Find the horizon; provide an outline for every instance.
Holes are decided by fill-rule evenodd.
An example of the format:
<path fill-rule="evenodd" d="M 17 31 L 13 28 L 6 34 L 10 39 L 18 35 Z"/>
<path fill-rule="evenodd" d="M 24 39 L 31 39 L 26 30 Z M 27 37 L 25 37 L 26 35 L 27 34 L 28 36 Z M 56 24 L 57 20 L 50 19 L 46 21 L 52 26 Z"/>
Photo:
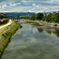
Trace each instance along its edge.
<path fill-rule="evenodd" d="M 35 12 L 0 12 L 1 13 L 37 13 Z M 36 12 L 39 13 L 48 13 L 59 12 L 59 10 L 58 11 L 54 11 L 46 12 L 47 11 L 40 12 Z"/>

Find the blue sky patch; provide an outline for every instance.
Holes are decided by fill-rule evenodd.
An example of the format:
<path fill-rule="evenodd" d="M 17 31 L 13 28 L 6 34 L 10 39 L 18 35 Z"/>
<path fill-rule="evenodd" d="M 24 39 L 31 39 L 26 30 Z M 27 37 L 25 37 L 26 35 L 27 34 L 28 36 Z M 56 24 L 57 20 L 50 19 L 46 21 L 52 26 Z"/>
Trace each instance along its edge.
<path fill-rule="evenodd" d="M 24 6 L 32 6 L 32 4 L 28 4 L 22 3 L 19 5 Z"/>

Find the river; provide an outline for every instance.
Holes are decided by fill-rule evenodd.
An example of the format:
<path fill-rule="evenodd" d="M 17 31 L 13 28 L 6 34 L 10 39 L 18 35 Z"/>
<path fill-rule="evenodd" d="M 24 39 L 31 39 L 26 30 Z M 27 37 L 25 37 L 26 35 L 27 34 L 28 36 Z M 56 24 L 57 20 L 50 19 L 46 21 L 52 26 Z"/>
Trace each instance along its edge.
<path fill-rule="evenodd" d="M 22 28 L 20 29 L 11 37 L 10 42 L 5 50 L 1 59 L 59 59 L 59 30 L 57 30 L 54 28 L 49 27 L 45 26 L 41 26 L 33 25 L 23 22 L 24 23 L 20 25 L 22 25 Z M 19 22 L 22 23 L 22 22 L 23 21 Z"/>

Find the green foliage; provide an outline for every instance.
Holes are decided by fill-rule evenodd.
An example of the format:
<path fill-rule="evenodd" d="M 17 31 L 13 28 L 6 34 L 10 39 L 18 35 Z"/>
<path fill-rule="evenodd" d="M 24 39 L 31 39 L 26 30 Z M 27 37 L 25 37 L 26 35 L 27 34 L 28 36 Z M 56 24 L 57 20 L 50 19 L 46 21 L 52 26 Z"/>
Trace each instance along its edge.
<path fill-rule="evenodd" d="M 20 19 L 30 19 L 30 20 L 36 20 L 37 19 L 37 20 L 43 20 L 43 21 L 47 21 L 47 22 L 59 22 L 59 13 L 51 13 L 47 15 L 47 14 L 44 16 L 44 14 L 43 13 L 39 13 L 34 15 L 28 15 L 28 16 L 19 16 L 19 15 L 15 17 L 15 18 L 20 18 Z M 14 17 L 13 17 L 14 18 Z"/>
<path fill-rule="evenodd" d="M 6 38 L 11 35 L 11 32 L 7 32 L 1 35 L 4 36 L 2 37 Z"/>
<path fill-rule="evenodd" d="M 8 18 L 6 14 L 3 14 L 3 18 Z"/>
<path fill-rule="evenodd" d="M 9 18 L 6 16 L 2 17 L 5 18 Z"/>
<path fill-rule="evenodd" d="M 36 15 L 32 15 L 31 18 L 32 20 L 36 20 Z"/>
<path fill-rule="evenodd" d="M 59 13 L 53 13 L 46 16 L 46 21 L 51 22 L 59 22 Z"/>
<path fill-rule="evenodd" d="M 5 35 L 9 36 L 10 34 L 11 36 L 11 32 L 6 32 Z"/>
<path fill-rule="evenodd" d="M 56 20 L 56 15 L 54 14 L 50 14 L 46 17 L 46 21 L 51 22 L 55 22 Z"/>
<path fill-rule="evenodd" d="M 44 21 L 46 21 L 46 16 L 45 16 L 41 19 Z"/>
<path fill-rule="evenodd" d="M 38 13 L 37 15 L 37 19 L 43 20 L 42 19 L 44 15 L 42 14 L 44 13 Z"/>
<path fill-rule="evenodd" d="M 1 35 L 5 38 L 7 38 L 5 34 L 3 34 Z"/>
<path fill-rule="evenodd" d="M 18 14 L 15 18 L 19 19 L 20 17 Z"/>
<path fill-rule="evenodd" d="M 56 22 L 59 22 L 59 13 L 57 13 L 55 14 L 57 19 L 56 18 Z"/>

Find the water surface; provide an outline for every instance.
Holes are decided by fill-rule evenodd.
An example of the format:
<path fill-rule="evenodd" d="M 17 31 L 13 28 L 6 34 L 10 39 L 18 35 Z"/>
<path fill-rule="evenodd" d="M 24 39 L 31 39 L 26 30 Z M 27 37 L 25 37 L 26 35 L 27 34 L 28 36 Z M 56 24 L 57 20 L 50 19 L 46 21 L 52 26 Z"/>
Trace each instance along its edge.
<path fill-rule="evenodd" d="M 59 59 L 59 31 L 53 28 L 48 27 L 44 26 L 38 26 L 29 24 L 25 24 L 26 23 L 20 22 L 23 23 L 23 24 L 20 25 L 24 26 L 20 29 L 12 36 L 11 41 L 8 46 L 5 50 L 3 55 L 2 58 L 3 59 Z"/>

